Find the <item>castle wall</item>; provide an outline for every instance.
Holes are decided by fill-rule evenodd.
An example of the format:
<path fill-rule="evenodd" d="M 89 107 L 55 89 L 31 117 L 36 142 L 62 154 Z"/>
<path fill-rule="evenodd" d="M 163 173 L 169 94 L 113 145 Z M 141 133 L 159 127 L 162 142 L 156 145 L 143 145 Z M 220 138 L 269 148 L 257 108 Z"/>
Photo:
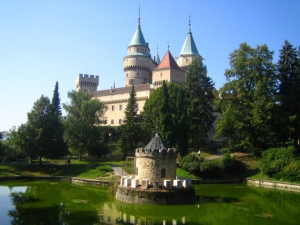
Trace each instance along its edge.
<path fill-rule="evenodd" d="M 122 93 L 120 94 L 114 94 L 97 97 L 99 100 L 105 103 L 105 108 L 104 119 L 107 121 L 105 125 L 116 126 L 120 126 L 122 123 L 124 118 L 124 114 L 128 101 L 130 94 L 131 93 Z M 136 93 L 138 108 L 138 114 L 142 111 L 145 104 L 146 100 L 150 97 L 152 90 L 147 90 L 143 91 L 137 91 Z"/>

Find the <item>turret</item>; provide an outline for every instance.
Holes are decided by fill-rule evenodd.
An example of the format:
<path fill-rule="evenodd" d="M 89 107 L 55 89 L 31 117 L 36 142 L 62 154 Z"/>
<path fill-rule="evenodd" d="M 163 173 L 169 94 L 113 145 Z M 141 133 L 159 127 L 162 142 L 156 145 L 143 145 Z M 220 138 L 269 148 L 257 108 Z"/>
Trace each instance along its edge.
<path fill-rule="evenodd" d="M 151 83 L 152 81 L 152 71 L 156 66 L 153 60 L 152 60 L 149 47 L 144 38 L 141 28 L 140 21 L 140 16 L 138 19 L 138 25 L 135 33 L 127 49 L 127 54 L 124 58 L 123 61 L 125 76 L 125 86 L 131 86 L 132 84 L 136 85 L 140 84 Z"/>
<path fill-rule="evenodd" d="M 99 82 L 99 77 L 98 75 L 94 76 L 94 75 L 83 74 L 79 74 L 76 80 L 76 88 L 78 92 L 80 88 L 81 89 L 85 92 L 92 92 L 97 91 L 97 89 Z"/>
<path fill-rule="evenodd" d="M 177 58 L 177 62 L 179 66 L 182 70 L 186 71 L 188 66 L 190 65 L 195 57 L 199 57 L 202 59 L 201 55 L 199 54 L 195 43 L 193 38 L 190 26 L 191 26 L 190 19 L 189 22 L 189 30 L 186 38 L 179 56 Z"/>

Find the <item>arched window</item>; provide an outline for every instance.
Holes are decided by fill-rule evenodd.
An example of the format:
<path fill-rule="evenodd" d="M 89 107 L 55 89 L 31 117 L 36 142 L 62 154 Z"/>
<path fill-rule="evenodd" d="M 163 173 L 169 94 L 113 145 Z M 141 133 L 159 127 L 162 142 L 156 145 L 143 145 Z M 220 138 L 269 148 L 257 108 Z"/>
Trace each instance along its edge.
<path fill-rule="evenodd" d="M 161 178 L 166 178 L 166 169 L 164 168 L 162 169 L 161 170 Z"/>

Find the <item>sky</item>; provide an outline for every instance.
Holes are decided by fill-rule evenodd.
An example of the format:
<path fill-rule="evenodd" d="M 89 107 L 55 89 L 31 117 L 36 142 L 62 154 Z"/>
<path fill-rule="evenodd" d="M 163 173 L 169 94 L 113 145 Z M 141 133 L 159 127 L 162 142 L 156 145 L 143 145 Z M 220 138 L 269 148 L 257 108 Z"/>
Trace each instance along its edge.
<path fill-rule="evenodd" d="M 7 131 L 13 127 L 17 127 L 27 122 L 27 113 L 31 111 L 34 103 L 43 95 L 52 98 L 56 81 L 58 81 L 61 103 L 68 103 L 67 92 L 75 89 L 75 82 L 79 73 L 85 73 L 99 76 L 99 83 L 98 90 L 108 89 L 115 83 L 115 87 L 124 87 L 123 59 L 127 52 L 127 48 L 137 27 L 140 6 L 141 28 L 146 41 L 149 45 L 152 56 L 156 55 L 157 49 L 161 60 L 169 48 L 173 57 L 178 57 L 189 29 L 189 14 L 191 18 L 191 30 L 199 53 L 205 60 L 209 76 L 215 83 L 215 89 L 221 88 L 226 81 L 224 71 L 230 68 L 229 61 L 229 56 L 241 43 L 245 42 L 254 48 L 258 45 L 267 44 L 270 50 L 274 52 L 274 64 L 278 61 L 279 52 L 286 39 L 295 47 L 300 46 L 300 0 L 294 0 L 213 0 L 99 0 L 13 0 L 9 1 L 0 0 L 0 131 Z"/>

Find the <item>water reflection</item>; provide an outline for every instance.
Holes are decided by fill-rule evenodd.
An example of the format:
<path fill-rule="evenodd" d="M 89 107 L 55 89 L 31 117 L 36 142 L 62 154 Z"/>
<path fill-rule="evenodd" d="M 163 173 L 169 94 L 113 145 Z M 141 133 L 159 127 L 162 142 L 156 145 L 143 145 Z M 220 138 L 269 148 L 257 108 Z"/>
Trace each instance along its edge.
<path fill-rule="evenodd" d="M 253 188 L 242 188 L 236 189 L 234 185 L 200 185 L 196 187 L 196 191 L 199 201 L 193 205 L 177 205 L 161 206 L 139 205 L 115 201 L 114 196 L 107 195 L 107 188 L 95 188 L 74 186 L 69 183 L 59 182 L 54 185 L 49 182 L 44 181 L 40 182 L 17 182 L 13 184 L 6 196 L 1 192 L 3 189 L 0 185 L 0 224 L 11 224 L 15 225 L 32 224 L 63 224 L 67 225 L 80 224 L 97 224 L 166 225 L 222 224 L 300 224 L 299 210 L 300 204 L 300 195 L 293 193 L 275 191 Z M 274 216 L 271 218 L 265 218 L 266 214 Z M 4 200 L 9 197 L 10 202 Z M 4 214 L 7 218 L 1 218 Z M 6 202 L 6 206 L 1 204 Z"/>

